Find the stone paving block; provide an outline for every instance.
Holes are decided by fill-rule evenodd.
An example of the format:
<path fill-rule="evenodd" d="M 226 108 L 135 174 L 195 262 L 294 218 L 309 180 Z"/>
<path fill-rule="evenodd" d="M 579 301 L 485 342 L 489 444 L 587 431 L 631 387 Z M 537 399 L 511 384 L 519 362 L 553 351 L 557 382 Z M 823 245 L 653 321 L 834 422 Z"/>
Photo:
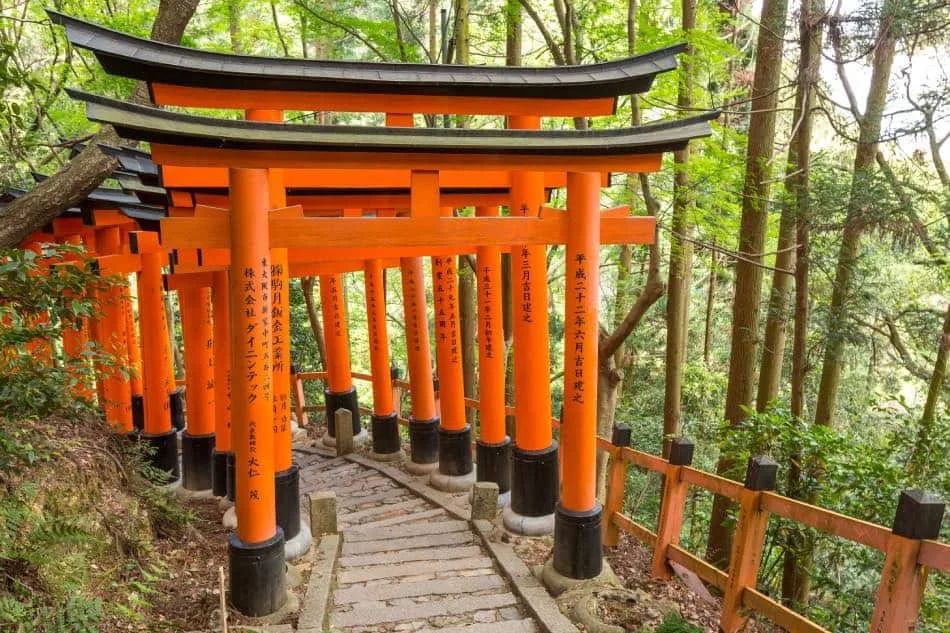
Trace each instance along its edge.
<path fill-rule="evenodd" d="M 351 611 L 343 613 L 336 613 L 331 616 L 333 626 L 341 627 L 384 624 L 432 617 L 463 614 L 471 611 L 504 607 L 517 603 L 517 598 L 511 593 L 477 596 L 463 596 L 422 603 L 414 603 L 410 605 L 382 608 L 363 608 L 359 604 Z"/>
<path fill-rule="evenodd" d="M 431 628 L 413 629 L 417 633 L 538 633 L 540 630 L 538 626 L 534 621 L 526 619 L 519 620 L 510 620 L 501 622 L 483 623 L 437 628 Z"/>
<path fill-rule="evenodd" d="M 355 443 L 353 435 L 352 418 L 353 415 L 351 411 L 342 408 L 336 410 L 334 414 L 336 447 L 336 453 L 339 457 L 353 452 Z"/>
<path fill-rule="evenodd" d="M 498 484 L 494 482 L 479 481 L 475 483 L 472 489 L 471 516 L 473 520 L 485 519 L 486 520 L 493 520 L 497 512 L 499 489 Z"/>
<path fill-rule="evenodd" d="M 377 476 L 368 475 L 367 478 L 358 480 L 353 485 L 344 487 L 337 487 L 336 489 L 341 495 L 346 494 L 351 494 L 373 490 L 377 488 L 388 488 L 395 489 L 399 487 L 386 478 Z"/>
<path fill-rule="evenodd" d="M 383 490 L 370 495 L 360 497 L 358 496 L 348 496 L 341 499 L 341 508 L 355 508 L 370 503 L 391 503 L 396 499 L 417 498 L 407 491 L 397 488 Z"/>
<path fill-rule="evenodd" d="M 464 531 L 469 532 L 468 522 L 457 520 L 448 521 L 432 522 L 426 524 L 397 526 L 372 529 L 355 529 L 346 535 L 346 540 L 352 543 L 363 541 L 385 539 L 394 539 L 424 535 L 441 534 Z"/>
<path fill-rule="evenodd" d="M 307 495 L 309 499 L 309 511 L 311 531 L 312 535 L 316 538 L 328 534 L 335 534 L 337 531 L 337 520 L 336 497 L 334 492 L 325 490 L 312 493 Z"/>
<path fill-rule="evenodd" d="M 381 505 L 353 512 L 341 512 L 341 518 L 350 524 L 357 523 L 365 519 L 375 517 L 389 513 L 410 511 L 424 506 L 424 501 L 414 497 L 410 497 L 403 500 L 394 503 Z M 362 523 L 355 529 L 363 529 Z"/>
<path fill-rule="evenodd" d="M 358 542 L 348 542 L 350 535 L 344 535 L 343 555 L 365 554 L 379 552 L 458 545 L 468 545 L 474 543 L 474 535 L 469 531 L 455 532 L 443 534 L 433 534 L 420 536 L 412 538 L 373 540 Z"/>
<path fill-rule="evenodd" d="M 426 511 L 399 515 L 394 517 L 366 522 L 359 525 L 359 529 L 368 529 L 410 523 L 418 521 L 428 520 L 444 514 L 442 509 L 437 508 Z"/>
<path fill-rule="evenodd" d="M 353 568 L 426 560 L 443 560 L 474 557 L 483 553 L 479 546 L 463 546 L 448 548 L 426 548 L 376 554 L 359 555 L 342 557 L 338 563 L 344 568 Z"/>
<path fill-rule="evenodd" d="M 460 559 L 418 561 L 397 563 L 389 565 L 379 565 L 346 570 L 338 573 L 338 583 L 343 584 L 348 584 L 364 582 L 371 580 L 382 579 L 450 571 L 492 568 L 492 559 L 485 556 L 479 556 L 470 558 Z"/>

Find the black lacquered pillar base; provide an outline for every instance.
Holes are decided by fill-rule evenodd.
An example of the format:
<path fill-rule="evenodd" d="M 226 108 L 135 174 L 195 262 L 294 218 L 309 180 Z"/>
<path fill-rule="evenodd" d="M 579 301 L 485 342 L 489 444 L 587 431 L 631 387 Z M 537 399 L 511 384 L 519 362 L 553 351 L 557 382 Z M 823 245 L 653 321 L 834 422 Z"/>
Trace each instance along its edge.
<path fill-rule="evenodd" d="M 373 452 L 378 455 L 387 455 L 398 453 L 401 449 L 401 441 L 398 423 L 398 418 L 396 412 L 386 416 L 379 416 L 375 415 L 371 416 L 372 448 Z"/>
<path fill-rule="evenodd" d="M 439 472 L 443 475 L 455 477 L 467 475 L 473 472 L 473 464 L 471 446 L 471 425 L 466 425 L 462 430 L 450 430 L 439 427 L 438 434 L 438 450 Z"/>
<path fill-rule="evenodd" d="M 226 485 L 227 497 L 231 502 L 235 502 L 236 482 L 236 465 L 235 454 L 232 452 L 228 452 L 226 460 Z"/>
<path fill-rule="evenodd" d="M 168 474 L 170 478 L 166 483 L 174 483 L 180 478 L 180 470 L 178 456 L 178 438 L 177 433 L 174 429 L 165 433 L 153 435 L 143 433 L 139 434 L 140 441 L 144 442 L 149 448 L 149 454 L 146 458 L 150 466 L 157 470 Z"/>
<path fill-rule="evenodd" d="M 277 532 L 273 538 L 262 543 L 250 544 L 242 542 L 233 532 L 229 538 L 229 600 L 231 605 L 244 615 L 251 617 L 261 617 L 275 612 L 282 607 L 286 599 L 284 548 L 284 534 L 278 526 Z"/>
<path fill-rule="evenodd" d="M 422 420 L 410 419 L 409 431 L 410 439 L 411 461 L 416 464 L 436 464 L 439 459 L 439 417 L 428 420 Z"/>
<path fill-rule="evenodd" d="M 212 457 L 212 491 L 214 496 L 219 497 L 226 497 L 228 493 L 228 479 L 227 481 L 228 470 L 227 465 L 229 452 L 214 450 Z"/>
<path fill-rule="evenodd" d="M 476 445 L 476 456 L 477 466 L 476 481 L 495 482 L 499 488 L 499 495 L 503 495 L 511 490 L 511 462 L 512 444 L 510 438 L 506 437 L 504 442 L 493 444 L 488 444 L 479 440 Z"/>
<path fill-rule="evenodd" d="M 546 449 L 535 451 L 527 451 L 515 446 L 512 451 L 511 509 L 514 513 L 526 517 L 538 517 L 553 514 L 557 503 L 559 490 L 558 481 L 558 446 L 556 441 Z"/>
<path fill-rule="evenodd" d="M 213 485 L 213 457 L 215 442 L 215 434 L 199 435 L 191 435 L 186 432 L 182 436 L 181 440 L 182 456 L 182 483 L 185 490 L 200 491 L 211 489 Z"/>
<path fill-rule="evenodd" d="M 292 464 L 291 469 L 275 473 L 276 517 L 278 525 L 282 530 L 286 540 L 290 540 L 297 536 L 301 529 L 299 490 L 299 468 L 298 464 Z"/>
<path fill-rule="evenodd" d="M 335 393 L 325 389 L 326 417 L 329 437 L 336 437 L 335 424 L 335 413 L 339 408 L 347 409 L 351 412 L 353 428 L 353 437 L 358 436 L 361 431 L 360 416 L 357 392 L 355 386 L 345 392 Z"/>
<path fill-rule="evenodd" d="M 140 432 L 144 430 L 144 395 L 133 395 L 131 399 L 131 405 L 133 425 L 134 432 Z"/>
<path fill-rule="evenodd" d="M 570 579 L 583 580 L 597 577 L 603 569 L 602 534 L 602 509 L 599 503 L 591 510 L 584 512 L 575 512 L 567 510 L 558 503 L 555 514 L 554 549 L 553 564 L 555 571 Z"/>
<path fill-rule="evenodd" d="M 185 412 L 184 389 L 178 388 L 169 395 L 171 421 L 173 428 L 181 432 L 186 426 Z"/>

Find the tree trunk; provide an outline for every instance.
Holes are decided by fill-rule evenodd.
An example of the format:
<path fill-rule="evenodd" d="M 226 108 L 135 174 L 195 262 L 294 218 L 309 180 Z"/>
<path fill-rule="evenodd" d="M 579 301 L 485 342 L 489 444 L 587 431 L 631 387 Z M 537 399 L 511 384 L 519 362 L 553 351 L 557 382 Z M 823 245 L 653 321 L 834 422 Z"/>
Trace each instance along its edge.
<path fill-rule="evenodd" d="M 714 313 L 716 286 L 718 281 L 718 254 L 714 247 L 710 252 L 710 261 L 705 320 L 704 339 L 703 355 L 704 363 L 707 368 L 711 368 L 711 358 L 714 318 Z M 715 240 L 713 240 L 713 246 L 716 246 Z"/>
<path fill-rule="evenodd" d="M 690 219 L 693 203 L 687 171 L 690 151 L 689 147 L 674 153 L 673 209 L 671 223 L 670 254 L 667 289 L 667 307 L 666 322 L 667 328 L 663 436 L 663 456 L 668 457 L 671 437 L 680 433 L 682 418 L 682 380 L 689 307 L 692 243 L 688 240 L 691 232 Z M 683 111 L 688 111 L 692 106 L 692 65 L 691 61 L 692 47 L 689 47 L 682 60 L 679 81 L 678 107 Z M 682 0 L 682 29 L 687 34 L 696 27 L 696 0 Z"/>
<path fill-rule="evenodd" d="M 751 97 L 752 114 L 750 119 L 742 211 L 738 250 L 744 258 L 737 260 L 729 373 L 725 417 L 734 426 L 745 418 L 744 408 L 752 404 L 760 308 L 762 276 L 761 262 L 767 222 L 767 208 L 778 96 L 787 8 L 787 0 L 764 0 L 757 44 L 756 64 Z M 727 498 L 717 496 L 713 505 L 706 556 L 709 561 L 721 567 L 727 564 L 732 542 L 732 529 L 725 523 L 732 503 Z M 716 470 L 721 474 L 731 470 L 733 463 L 721 457 Z"/>
<path fill-rule="evenodd" d="M 888 86 L 896 47 L 896 36 L 893 30 L 893 13 L 897 8 L 889 1 L 884 4 L 877 40 L 873 54 L 872 70 L 865 111 L 858 119 L 860 133 L 855 155 L 850 196 L 840 248 L 828 320 L 827 337 L 819 391 L 816 401 L 815 424 L 833 427 L 836 401 L 843 361 L 844 342 L 852 310 L 854 276 L 862 239 L 874 200 L 870 196 L 883 115 L 887 99 Z M 839 62 L 839 69 L 843 74 L 843 64 Z"/>
<path fill-rule="evenodd" d="M 820 68 L 825 0 L 805 0 L 802 5 L 799 26 L 800 55 L 795 105 L 796 118 L 795 129 L 789 147 L 786 183 L 786 197 L 780 234 L 787 230 L 786 223 L 790 222 L 795 229 L 784 247 L 780 236 L 780 248 L 795 248 L 794 255 L 780 265 L 781 252 L 777 258 L 776 268 L 795 267 L 795 317 L 791 366 L 791 406 L 793 418 L 804 421 L 804 410 L 809 312 L 808 288 L 810 203 L 809 195 L 810 149 L 813 123 L 814 95 Z M 783 556 L 782 596 L 784 603 L 799 610 L 807 604 L 810 585 L 810 573 L 813 548 L 808 531 L 796 526 L 789 529 Z M 789 495 L 801 499 L 800 459 L 796 455 L 791 461 L 788 476 Z M 766 381 L 766 358 L 770 345 L 767 324 L 766 347 L 763 353 L 763 368 L 760 377 L 759 406 L 763 407 L 777 395 L 777 375 L 774 391 L 763 400 L 763 386 Z M 789 291 L 778 282 L 786 281 L 787 275 L 776 272 L 773 277 L 773 302 L 780 291 Z M 773 342 L 774 349 L 784 351 L 785 325 L 782 321 L 781 343 Z M 776 373 L 781 374 L 781 359 Z M 770 311 L 769 326 L 774 317 Z"/>
<path fill-rule="evenodd" d="M 0 247 L 15 247 L 32 233 L 50 222 L 66 209 L 77 205 L 109 176 L 117 165 L 117 161 L 101 152 L 96 143 L 116 144 L 121 141 L 110 126 L 103 126 L 95 136 L 88 142 L 86 150 L 71 160 L 63 170 L 37 185 L 33 190 L 9 203 L 0 219 Z M 196 10 L 199 0 L 161 0 L 150 38 L 162 42 L 178 44 L 190 19 Z M 148 103 L 148 95 L 144 83 L 138 83 L 131 100 L 138 103 Z"/>
<path fill-rule="evenodd" d="M 911 474 L 918 478 L 922 478 L 926 475 L 928 454 L 932 454 L 933 449 L 928 446 L 934 429 L 937 405 L 942 393 L 947 374 L 948 356 L 950 356 L 950 305 L 948 305 L 934 367 L 922 416 L 919 425 L 918 434 L 909 467 Z"/>
<path fill-rule="evenodd" d="M 522 62 L 522 22 L 521 5 L 519 0 L 506 0 L 505 9 L 506 33 L 506 65 L 513 66 L 520 66 Z"/>
<path fill-rule="evenodd" d="M 320 315 L 314 299 L 314 277 L 303 277 L 301 280 L 301 287 L 305 300 L 308 318 L 316 344 L 321 369 L 326 369 L 326 348 L 323 330 L 320 320 Z"/>
<path fill-rule="evenodd" d="M 245 52 L 243 44 L 241 29 L 241 18 L 244 2 L 244 0 L 229 0 L 227 8 L 228 14 L 229 35 L 230 39 L 232 53 L 241 54 Z"/>
<path fill-rule="evenodd" d="M 763 411 L 778 395 L 783 366 L 789 311 L 790 298 L 792 294 L 793 271 L 795 255 L 796 223 L 796 209 L 787 200 L 782 209 L 776 256 L 768 305 L 765 333 L 762 352 L 756 407 L 757 411 Z M 789 150 L 790 154 L 794 151 L 794 139 Z M 794 160 L 790 157 L 790 166 Z"/>

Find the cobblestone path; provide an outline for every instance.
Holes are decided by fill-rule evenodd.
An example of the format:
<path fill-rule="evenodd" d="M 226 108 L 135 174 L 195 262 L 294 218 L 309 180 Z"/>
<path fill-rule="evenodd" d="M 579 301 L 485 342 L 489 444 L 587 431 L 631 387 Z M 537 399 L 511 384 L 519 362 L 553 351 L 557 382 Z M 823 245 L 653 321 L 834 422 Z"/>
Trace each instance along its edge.
<path fill-rule="evenodd" d="M 450 633 L 533 633 L 541 630 L 495 566 L 493 559 L 467 522 L 458 519 L 373 469 L 339 458 L 310 454 L 296 456 L 301 468 L 301 495 L 318 490 L 334 490 L 337 496 L 338 526 L 343 542 L 329 608 L 331 630 L 349 633 L 418 631 Z"/>

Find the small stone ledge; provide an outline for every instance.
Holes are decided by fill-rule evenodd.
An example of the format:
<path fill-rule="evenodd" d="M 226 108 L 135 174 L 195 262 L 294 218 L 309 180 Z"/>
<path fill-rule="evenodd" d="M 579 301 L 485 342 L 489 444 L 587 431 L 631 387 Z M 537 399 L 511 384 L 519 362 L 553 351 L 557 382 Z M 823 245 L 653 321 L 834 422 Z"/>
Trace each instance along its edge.
<path fill-rule="evenodd" d="M 328 621 L 328 607 L 333 577 L 334 568 L 340 551 L 341 539 L 337 533 L 323 536 L 315 553 L 320 559 L 314 561 L 311 571 L 304 603 L 304 608 L 297 622 L 297 633 L 323 633 Z"/>
<path fill-rule="evenodd" d="M 516 554 L 510 546 L 492 540 L 493 524 L 485 520 L 477 520 L 473 522 L 476 531 L 499 565 L 505 575 L 512 584 L 515 593 L 523 599 L 526 606 L 546 633 L 578 633 L 577 627 L 562 613 L 554 600 L 545 588 Z"/>

